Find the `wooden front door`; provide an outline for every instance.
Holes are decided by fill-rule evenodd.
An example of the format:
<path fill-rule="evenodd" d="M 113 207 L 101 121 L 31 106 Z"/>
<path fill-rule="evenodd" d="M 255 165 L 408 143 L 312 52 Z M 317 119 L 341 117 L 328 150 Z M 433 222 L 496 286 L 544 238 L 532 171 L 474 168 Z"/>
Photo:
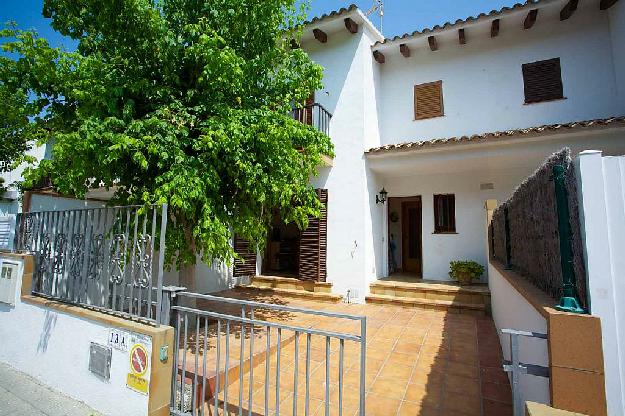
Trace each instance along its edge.
<path fill-rule="evenodd" d="M 402 202 L 402 267 L 404 272 L 413 273 L 420 277 L 422 276 L 422 209 L 420 197 L 418 200 L 408 201 Z"/>

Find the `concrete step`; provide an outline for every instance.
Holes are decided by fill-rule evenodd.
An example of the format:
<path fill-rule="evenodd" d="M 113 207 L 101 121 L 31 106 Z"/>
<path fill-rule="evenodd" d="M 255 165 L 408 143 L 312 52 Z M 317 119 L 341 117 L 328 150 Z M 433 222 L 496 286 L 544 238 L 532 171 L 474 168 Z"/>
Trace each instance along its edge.
<path fill-rule="evenodd" d="M 266 287 L 305 291 L 319 293 L 332 293 L 332 283 L 301 280 L 294 278 L 275 276 L 260 275 L 252 277 L 250 284 L 251 286 L 260 287 Z"/>
<path fill-rule="evenodd" d="M 338 303 L 342 301 L 342 296 L 337 294 L 322 292 L 317 292 L 295 289 L 286 289 L 277 287 L 265 286 L 256 284 L 252 285 L 238 285 L 237 288 L 251 289 L 260 291 L 271 292 L 271 293 L 283 296 L 294 297 L 332 303 Z"/>
<path fill-rule="evenodd" d="M 479 316 L 485 316 L 487 309 L 486 305 L 477 303 L 465 303 L 457 301 L 441 300 L 422 298 L 416 298 L 375 294 L 371 294 L 365 297 L 367 303 L 394 305 L 408 307 L 413 307 L 423 309 L 444 311 L 452 313 L 467 314 Z"/>
<path fill-rule="evenodd" d="M 414 299 L 457 302 L 464 304 L 477 304 L 486 306 L 490 305 L 490 293 L 486 285 L 461 286 L 454 282 L 434 281 L 406 282 L 392 281 L 378 281 L 370 284 L 370 293 L 373 295 L 381 295 L 404 298 Z"/>

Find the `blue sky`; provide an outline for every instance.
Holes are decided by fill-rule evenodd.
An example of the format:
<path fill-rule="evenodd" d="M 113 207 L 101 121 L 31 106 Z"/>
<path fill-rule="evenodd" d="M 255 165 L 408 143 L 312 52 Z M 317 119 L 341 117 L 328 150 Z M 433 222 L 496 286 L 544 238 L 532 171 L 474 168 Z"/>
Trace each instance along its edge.
<path fill-rule="evenodd" d="M 514 4 L 517 0 L 386 0 L 384 26 L 384 35 L 388 37 L 443 23 L 449 20 L 454 20 L 505 6 Z M 53 45 L 73 48 L 73 43 L 55 33 L 49 26 L 49 21 L 41 16 L 43 0 L 0 0 L 2 4 L 0 11 L 0 24 L 9 21 L 16 21 L 19 27 L 25 29 L 35 28 L 40 34 L 48 39 Z M 366 12 L 373 4 L 373 0 L 313 0 L 310 17 L 320 15 L 346 6 L 353 2 Z M 372 20 L 377 26 L 378 18 L 372 16 Z"/>

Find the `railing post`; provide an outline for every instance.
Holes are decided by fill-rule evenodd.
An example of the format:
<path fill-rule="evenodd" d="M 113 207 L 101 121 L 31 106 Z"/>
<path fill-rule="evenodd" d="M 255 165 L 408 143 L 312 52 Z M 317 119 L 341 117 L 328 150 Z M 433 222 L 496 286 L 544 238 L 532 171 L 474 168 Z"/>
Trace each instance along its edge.
<path fill-rule="evenodd" d="M 157 287 L 157 311 L 163 311 L 162 302 L 162 296 L 163 292 L 162 288 L 163 284 L 164 265 L 165 247 L 165 243 L 167 220 L 168 204 L 162 204 L 161 213 L 161 226 L 160 230 L 159 253 L 158 264 Z M 161 315 L 160 312 L 157 316 L 157 325 L 159 325 L 165 321 L 160 320 Z"/>
<path fill-rule="evenodd" d="M 366 403 L 365 399 L 366 387 L 366 351 L 367 335 L 366 316 L 363 316 L 361 320 L 360 341 L 361 345 L 360 368 L 359 398 L 359 416 L 366 416 Z"/>
<path fill-rule="evenodd" d="M 560 250 L 561 267 L 563 283 L 563 292 L 559 303 L 556 307 L 558 310 L 575 313 L 584 313 L 585 311 L 581 306 L 577 297 L 577 287 L 574 273 L 573 262 L 573 257 L 571 243 L 571 227 L 569 217 L 568 199 L 565 181 L 565 168 L 561 165 L 555 165 L 553 168 L 553 177 L 555 184 L 556 207 L 558 220 L 559 246 Z"/>
<path fill-rule="evenodd" d="M 157 311 L 157 317 L 158 321 L 162 324 L 173 326 L 172 319 L 171 308 L 176 305 L 176 299 L 177 293 L 186 291 L 186 287 L 170 286 L 166 286 L 162 288 L 162 296 L 161 309 Z"/>

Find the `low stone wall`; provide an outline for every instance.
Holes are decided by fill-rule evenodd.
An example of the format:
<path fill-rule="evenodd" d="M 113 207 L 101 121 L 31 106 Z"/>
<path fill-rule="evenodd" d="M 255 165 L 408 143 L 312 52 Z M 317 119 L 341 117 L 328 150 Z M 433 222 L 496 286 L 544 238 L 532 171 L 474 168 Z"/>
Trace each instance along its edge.
<path fill-rule="evenodd" d="M 169 415 L 170 391 L 172 371 L 173 328 L 166 326 L 155 327 L 99 312 L 30 295 L 33 271 L 33 260 L 31 256 L 0 253 L 0 263 L 7 262 L 18 265 L 18 278 L 13 305 L 0 302 L 0 337 L 3 341 L 0 350 L 0 361 L 34 377 L 50 387 L 85 403 L 94 409 L 107 415 L 152 416 Z M 106 351 L 110 351 L 110 377 L 98 375 L 90 370 L 91 344 L 96 344 Z M 134 368 L 131 359 L 132 354 L 143 355 L 144 361 Z M 114 341 L 122 339 L 126 341 L 124 345 Z"/>
<path fill-rule="evenodd" d="M 545 385 L 535 377 L 531 386 L 522 382 L 525 399 L 551 404 L 554 408 L 596 416 L 607 416 L 605 376 L 602 344 L 601 321 L 597 316 L 561 312 L 553 309 L 557 301 L 534 286 L 521 275 L 505 269 L 503 265 L 495 260 L 489 263 L 489 276 L 491 292 L 493 318 L 498 330 L 506 327 L 510 329 L 535 331 L 547 333 L 548 337 L 546 348 L 538 344 L 520 345 L 521 353 L 521 361 L 531 364 L 548 365 L 550 374 L 548 384 L 549 402 L 545 399 Z M 504 357 L 509 349 L 508 339 L 500 336 Z M 545 343 L 544 339 L 533 341 Z M 542 399 L 533 397 L 542 394 Z"/>

